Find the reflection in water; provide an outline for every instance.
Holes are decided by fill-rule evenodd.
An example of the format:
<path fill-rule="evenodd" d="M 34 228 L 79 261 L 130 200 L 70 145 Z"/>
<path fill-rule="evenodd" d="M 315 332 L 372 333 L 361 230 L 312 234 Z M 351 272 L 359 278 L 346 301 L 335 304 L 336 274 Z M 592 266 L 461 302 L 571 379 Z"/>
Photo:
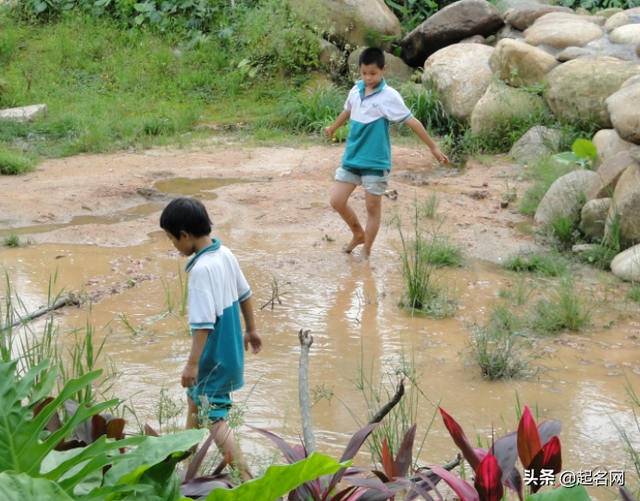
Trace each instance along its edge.
<path fill-rule="evenodd" d="M 539 341 L 549 356 L 540 361 L 548 370 L 536 381 L 488 382 L 482 379 L 477 368 L 461 359 L 469 333 L 465 325 L 484 316 L 488 304 L 507 280 L 496 267 L 477 261 L 467 269 L 447 271 L 450 286 L 455 286 L 462 305 L 457 319 L 438 320 L 413 316 L 397 307 L 402 289 L 394 250 L 382 242 L 368 265 L 356 263 L 353 257 L 340 253 L 337 244 L 318 241 L 315 235 L 267 235 L 236 230 L 215 232 L 235 253 L 252 287 L 257 308 L 269 301 L 273 280 L 278 280 L 283 304 L 256 311 L 259 330 L 264 340 L 264 351 L 257 356 L 247 355 L 246 386 L 234 396 L 237 402 L 244 402 L 245 422 L 283 434 L 293 443 L 300 434 L 297 387 L 299 347 L 297 331 L 310 328 L 315 340 L 310 352 L 310 388 L 334 391 L 331 400 L 321 399 L 312 409 L 318 449 L 338 457 L 357 426 L 351 413 L 366 421 L 367 412 L 365 400 L 352 381 L 360 367 L 379 383 L 385 373 L 394 370 L 402 353 L 415 364 L 422 377 L 419 384 L 426 397 L 419 412 L 418 437 L 424 432 L 438 403 L 460 422 L 471 438 L 476 434 L 483 443 L 490 443 L 492 438 L 516 429 L 516 393 L 521 403 L 537 410 L 540 419 L 560 419 L 563 423 L 564 468 L 578 470 L 603 465 L 611 469 L 624 469 L 624 454 L 611 419 L 628 429 L 638 444 L 639 438 L 631 426 L 633 416 L 625 399 L 624 374 L 640 390 L 639 376 L 633 372 L 640 360 L 639 325 L 632 319 L 619 318 L 619 312 L 604 312 L 598 326 L 617 319 L 613 328 L 574 335 L 567 334 Z M 64 331 L 84 327 L 88 314 L 101 335 L 109 335 L 105 348 L 123 373 L 117 388 L 118 396 L 133 396 L 139 419 L 154 422 L 160 389 L 165 386 L 172 398 L 185 400 L 178 378 L 190 347 L 185 318 L 177 316 L 180 293 L 179 279 L 187 259 L 178 257 L 161 232 L 152 234 L 150 244 L 125 249 L 49 244 L 30 248 L 0 250 L 0 267 L 12 278 L 12 284 L 30 311 L 45 303 L 49 277 L 58 270 L 58 286 L 69 290 L 104 291 L 103 300 L 89 310 L 66 308 L 58 319 Z M 457 451 L 441 423 L 436 419 L 419 459 L 425 463 L 442 463 L 453 457 Z M 271 447 L 250 431 L 245 431 L 245 447 Z M 131 279 L 136 285 L 110 293 L 112 286 Z M 119 317 L 120 313 L 140 332 L 133 336 Z M 136 282 L 138 275 L 152 278 Z"/>

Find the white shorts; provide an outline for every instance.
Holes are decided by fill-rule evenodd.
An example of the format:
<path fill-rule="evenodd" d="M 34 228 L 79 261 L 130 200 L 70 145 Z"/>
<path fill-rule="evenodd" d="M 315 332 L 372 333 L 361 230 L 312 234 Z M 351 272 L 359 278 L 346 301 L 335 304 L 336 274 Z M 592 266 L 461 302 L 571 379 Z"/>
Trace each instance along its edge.
<path fill-rule="evenodd" d="M 336 181 L 344 182 L 354 184 L 358 186 L 363 186 L 366 191 L 375 195 L 383 195 L 388 188 L 389 174 L 388 170 L 380 171 L 384 174 L 382 176 L 372 175 L 359 175 L 339 167 L 336 171 L 335 176 Z"/>

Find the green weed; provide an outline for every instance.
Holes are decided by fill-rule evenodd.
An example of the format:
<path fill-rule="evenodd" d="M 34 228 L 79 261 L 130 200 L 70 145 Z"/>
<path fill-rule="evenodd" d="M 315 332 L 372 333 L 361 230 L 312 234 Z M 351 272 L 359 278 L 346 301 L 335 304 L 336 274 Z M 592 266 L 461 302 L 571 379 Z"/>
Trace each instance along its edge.
<path fill-rule="evenodd" d="M 497 292 L 500 298 L 508 299 L 518 306 L 524 305 L 529 299 L 535 290 L 536 289 L 536 285 L 528 281 L 523 277 L 516 277 L 513 281 L 512 287 L 506 288 L 502 288 Z"/>
<path fill-rule="evenodd" d="M 443 235 L 436 234 L 426 241 L 421 252 L 421 260 L 426 263 L 434 265 L 439 268 L 444 267 L 460 267 L 464 262 L 464 253 L 462 247 L 454 243 L 447 237 Z"/>
<path fill-rule="evenodd" d="M 331 125 L 342 109 L 346 95 L 344 91 L 333 85 L 308 91 L 302 95 L 298 94 L 288 97 L 276 117 L 276 123 L 287 130 L 306 133 L 315 132 L 321 132 L 322 128 Z"/>
<path fill-rule="evenodd" d="M 583 262 L 601 270 L 609 270 L 610 268 L 611 262 L 620 251 L 611 248 L 603 244 L 593 248 L 579 254 L 578 257 L 579 261 Z"/>
<path fill-rule="evenodd" d="M 429 84 L 426 86 L 410 83 L 406 83 L 398 89 L 404 100 L 406 105 L 411 111 L 414 117 L 420 121 L 431 134 L 439 134 L 448 130 L 449 118 L 433 84 Z"/>
<path fill-rule="evenodd" d="M 535 180 L 533 184 L 530 188 L 526 190 L 522 198 L 522 202 L 519 208 L 520 212 L 527 215 L 534 215 L 543 197 L 554 182 L 559 178 L 575 169 L 575 166 L 568 164 L 563 164 L 548 156 L 543 158 L 538 162 L 534 163 L 526 168 L 525 172 L 527 178 Z"/>
<path fill-rule="evenodd" d="M 540 299 L 534 306 L 530 322 L 530 327 L 534 333 L 548 334 L 560 332 L 565 329 L 578 332 L 591 322 L 591 314 L 590 309 L 586 307 L 582 292 L 576 287 L 574 280 L 565 277 L 550 293 L 547 298 Z"/>
<path fill-rule="evenodd" d="M 7 175 L 13 175 L 22 174 L 31 171 L 35 168 L 35 161 L 29 156 L 19 153 L 13 153 L 9 151 L 0 149 L 0 174 Z"/>
<path fill-rule="evenodd" d="M 4 236 L 3 240 L 3 244 L 5 247 L 16 248 L 20 247 L 22 244 L 19 235 L 15 233 L 9 233 L 8 235 Z"/>
<path fill-rule="evenodd" d="M 629 289 L 626 294 L 626 298 L 635 302 L 640 302 L 640 287 L 637 283 L 632 283 L 631 287 Z"/>
<path fill-rule="evenodd" d="M 503 266 L 506 269 L 518 272 L 531 272 L 553 277 L 557 276 L 561 276 L 567 273 L 569 265 L 569 261 L 557 252 L 533 252 L 531 253 L 522 253 L 511 255 L 504 261 Z"/>
<path fill-rule="evenodd" d="M 420 202 L 420 211 L 422 217 L 430 218 L 434 217 L 436 213 L 440 203 L 438 192 L 432 189 L 427 197 Z"/>
<path fill-rule="evenodd" d="M 557 214 L 546 224 L 551 237 L 555 238 L 562 249 L 570 249 L 580 235 L 578 227 L 579 223 L 579 214 L 566 215 L 564 214 Z"/>

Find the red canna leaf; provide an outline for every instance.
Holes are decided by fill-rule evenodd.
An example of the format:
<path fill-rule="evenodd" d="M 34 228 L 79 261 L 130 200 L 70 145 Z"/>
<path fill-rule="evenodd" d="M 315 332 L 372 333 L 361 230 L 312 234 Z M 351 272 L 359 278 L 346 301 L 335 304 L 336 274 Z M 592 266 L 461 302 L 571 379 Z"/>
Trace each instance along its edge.
<path fill-rule="evenodd" d="M 436 474 L 451 487 L 453 491 L 457 494 L 461 501 L 480 501 L 478 494 L 471 485 L 452 474 L 448 471 L 438 466 L 432 466 L 431 469 Z"/>
<path fill-rule="evenodd" d="M 548 443 L 552 436 L 559 436 L 562 426 L 561 422 L 556 420 L 546 420 L 538 425 L 538 430 L 540 438 L 541 443 L 542 447 Z"/>
<path fill-rule="evenodd" d="M 522 464 L 525 469 L 529 469 L 533 459 L 542 448 L 537 426 L 530 412 L 529 408 L 526 405 L 518 426 L 517 439 L 518 453 Z"/>
<path fill-rule="evenodd" d="M 382 462 L 383 468 L 387 477 L 391 480 L 398 476 L 396 466 L 388 447 L 387 437 L 384 438 L 382 449 Z"/>
<path fill-rule="evenodd" d="M 553 470 L 554 474 L 559 474 L 562 470 L 561 447 L 560 441 L 557 436 L 553 436 L 549 442 L 543 447 L 544 456 L 542 468 Z"/>
<path fill-rule="evenodd" d="M 412 462 L 412 451 L 417 428 L 417 423 L 414 423 L 406 433 L 398 449 L 395 462 L 398 477 L 406 477 Z"/>
<path fill-rule="evenodd" d="M 452 417 L 441 408 L 439 408 L 445 425 L 456 445 L 461 451 L 464 457 L 475 472 L 480 463 L 479 459 L 461 427 Z"/>
<path fill-rule="evenodd" d="M 495 456 L 491 454 L 487 454 L 480 464 L 476 472 L 474 483 L 475 488 L 481 501 L 501 501 L 504 493 L 504 488 L 502 482 L 502 471 Z"/>

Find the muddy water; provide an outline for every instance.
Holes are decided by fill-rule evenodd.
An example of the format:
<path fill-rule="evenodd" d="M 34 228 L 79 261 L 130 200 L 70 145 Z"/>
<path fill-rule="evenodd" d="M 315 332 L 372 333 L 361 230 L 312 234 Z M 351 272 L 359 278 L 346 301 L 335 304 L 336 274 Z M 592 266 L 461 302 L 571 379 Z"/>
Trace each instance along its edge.
<path fill-rule="evenodd" d="M 438 320 L 412 315 L 397 307 L 402 288 L 392 244 L 381 241 L 369 264 L 361 264 L 339 252 L 339 244 L 321 241 L 318 234 L 267 234 L 221 228 L 214 234 L 234 251 L 254 291 L 256 310 L 268 301 L 277 280 L 282 303 L 255 312 L 265 348 L 259 356 L 247 356 L 245 388 L 235 394 L 236 401 L 245 402 L 245 422 L 281 433 L 293 441 L 300 433 L 298 408 L 297 375 L 299 354 L 298 329 L 310 329 L 314 338 L 310 360 L 310 385 L 334 391 L 330 401 L 323 399 L 312 409 L 318 448 L 337 457 L 356 427 L 351 412 L 366 420 L 366 401 L 351 381 L 361 366 L 377 386 L 383 374 L 392 372 L 402 354 L 415 363 L 421 376 L 419 384 L 426 397 L 419 411 L 418 436 L 424 434 L 437 402 L 460 422 L 471 439 L 477 435 L 483 442 L 516 428 L 516 393 L 523 404 L 537 409 L 540 419 L 560 419 L 564 425 L 561 436 L 565 469 L 588 470 L 601 466 L 630 473 L 613 421 L 628 430 L 637 445 L 640 441 L 625 393 L 625 375 L 640 393 L 640 319 L 634 306 L 618 301 L 621 286 L 591 272 L 585 277 L 585 297 L 599 290 L 595 325 L 585 333 L 560 335 L 540 342 L 547 355 L 538 361 L 547 370 L 532 381 L 490 382 L 483 380 L 477 368 L 462 359 L 469 333 L 465 326 L 484 317 L 488 304 L 496 299 L 498 290 L 513 280 L 494 265 L 475 261 L 464 269 L 447 272 L 446 279 L 461 301 L 458 319 Z M 63 332 L 86 326 L 88 314 L 100 337 L 107 336 L 106 350 L 122 373 L 117 385 L 117 396 L 131 397 L 141 421 L 157 422 L 156 403 L 163 385 L 174 399 L 184 399 L 178 380 L 190 346 L 185 318 L 167 312 L 179 312 L 180 280 L 186 259 L 177 255 L 164 234 L 158 231 L 144 246 L 123 249 L 50 244 L 20 249 L 0 249 L 0 268 L 7 273 L 28 311 L 45 304 L 49 277 L 57 271 L 57 289 L 82 290 L 101 301 L 91 308 L 64 308 L 57 317 Z M 432 427 L 420 457 L 424 463 L 443 463 L 457 453 L 439 418 Z M 247 429 L 243 444 L 248 451 L 259 453 L 268 445 Z M 134 336 L 118 315 L 123 315 L 138 332 Z M 596 499 L 611 499 L 603 490 L 595 494 Z"/>

